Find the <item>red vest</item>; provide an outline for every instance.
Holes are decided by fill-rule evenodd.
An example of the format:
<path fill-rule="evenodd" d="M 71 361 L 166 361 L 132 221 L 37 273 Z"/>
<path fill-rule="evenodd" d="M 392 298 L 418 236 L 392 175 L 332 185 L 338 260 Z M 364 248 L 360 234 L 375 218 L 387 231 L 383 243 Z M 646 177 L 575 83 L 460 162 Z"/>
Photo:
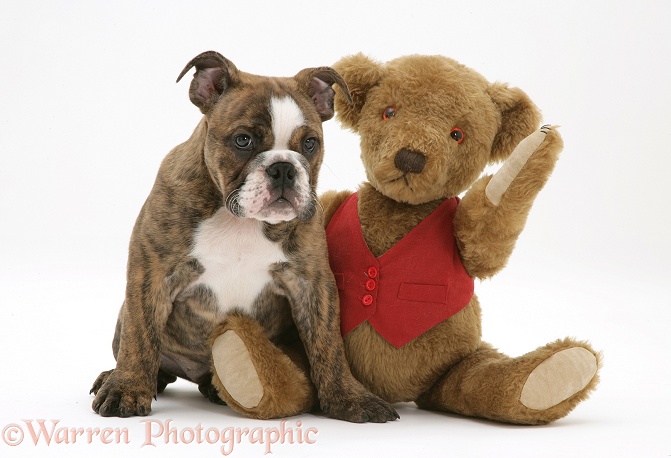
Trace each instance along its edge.
<path fill-rule="evenodd" d="M 464 308 L 471 300 L 474 290 L 474 281 L 466 272 L 461 262 L 454 237 L 453 220 L 459 198 L 449 198 L 389 250 L 377 258 L 370 251 L 364 239 L 358 214 L 358 194 L 353 194 L 344 201 L 333 216 L 326 230 L 330 264 L 339 290 L 342 336 L 346 335 L 353 329 L 367 320 L 379 334 L 395 347 L 399 348 Z"/>

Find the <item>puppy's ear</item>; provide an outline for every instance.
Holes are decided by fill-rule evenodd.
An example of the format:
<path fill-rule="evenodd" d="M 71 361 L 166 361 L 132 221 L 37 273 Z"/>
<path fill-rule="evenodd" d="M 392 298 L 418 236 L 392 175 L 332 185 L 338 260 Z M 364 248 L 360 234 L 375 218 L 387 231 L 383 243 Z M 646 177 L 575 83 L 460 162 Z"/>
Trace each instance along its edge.
<path fill-rule="evenodd" d="M 351 102 L 339 92 L 336 92 L 335 103 L 336 117 L 344 127 L 357 131 L 361 111 L 366 102 L 368 92 L 373 87 L 379 84 L 383 77 L 384 73 L 384 66 L 360 53 L 344 57 L 332 67 L 341 74 L 350 90 Z"/>
<path fill-rule="evenodd" d="M 331 86 L 337 84 L 347 100 L 351 103 L 351 98 L 346 84 L 342 76 L 330 67 L 319 67 L 317 68 L 310 68 L 302 70 L 294 77 L 311 98 L 316 107 L 322 122 L 332 118 L 334 114 L 334 98 L 335 92 Z"/>
<path fill-rule="evenodd" d="M 200 109 L 203 114 L 207 113 L 225 90 L 237 79 L 238 71 L 236 67 L 227 59 L 216 51 L 208 51 L 198 55 L 188 63 L 177 78 L 177 83 L 191 68 L 195 67 L 196 71 L 190 86 L 189 95 L 191 101 Z"/>
<path fill-rule="evenodd" d="M 491 163 L 504 160 L 509 157 L 515 147 L 526 137 L 536 130 L 541 120 L 541 115 L 539 110 L 526 94 L 518 88 L 509 88 L 505 83 L 492 83 L 487 91 L 500 113 L 501 117 L 501 124 L 499 130 L 494 139 L 490 159 Z"/>

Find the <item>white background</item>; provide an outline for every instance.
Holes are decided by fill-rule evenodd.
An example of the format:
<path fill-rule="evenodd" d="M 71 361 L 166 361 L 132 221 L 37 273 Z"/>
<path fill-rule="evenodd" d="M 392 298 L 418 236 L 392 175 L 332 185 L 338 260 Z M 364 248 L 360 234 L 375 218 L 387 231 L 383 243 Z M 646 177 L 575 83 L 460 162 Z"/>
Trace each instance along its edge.
<path fill-rule="evenodd" d="M 354 425 L 310 415 L 290 419 L 288 426 L 319 429 L 316 443 L 273 446 L 274 456 L 518 456 L 664 457 L 671 455 L 670 279 L 671 231 L 669 201 L 671 74 L 671 3 L 665 1 L 457 2 L 443 1 L 239 1 L 185 2 L 0 0 L 0 427 L 7 435 L 0 439 L 0 455 L 117 456 L 220 456 L 219 445 L 164 443 L 144 447 L 146 419 L 104 419 L 91 412 L 88 390 L 99 371 L 113 367 L 111 344 L 116 315 L 123 298 L 127 245 L 133 222 L 151 186 L 163 155 L 188 137 L 201 116 L 188 99 L 188 78 L 177 85 L 174 78 L 191 58 L 204 50 L 218 50 L 245 72 L 290 76 L 305 67 L 332 64 L 342 56 L 362 51 L 381 61 L 412 53 L 449 55 L 487 76 L 523 88 L 542 109 L 546 122 L 560 124 L 566 147 L 553 176 L 538 199 L 507 269 L 491 280 L 476 286 L 484 311 L 484 338 L 510 355 L 520 355 L 557 338 L 571 336 L 587 340 L 605 353 L 600 388 L 569 416 L 547 427 L 519 427 L 417 410 L 413 404 L 399 406 L 401 421 L 383 425 Z M 244 420 L 227 408 L 211 405 L 187 382 L 172 385 L 153 405 L 152 421 L 171 421 L 180 432 L 189 428 L 276 427 L 281 423 Z M 364 178 L 356 136 L 331 120 L 325 126 L 327 154 L 319 189 L 355 189 Z M 131 444 L 76 443 L 33 446 L 25 420 L 60 420 L 59 428 L 127 428 Z M 243 439 L 231 456 L 264 456 L 264 446 Z M 24 442 L 12 448 L 5 444 L 20 433 L 9 433 L 13 423 L 23 427 Z"/>

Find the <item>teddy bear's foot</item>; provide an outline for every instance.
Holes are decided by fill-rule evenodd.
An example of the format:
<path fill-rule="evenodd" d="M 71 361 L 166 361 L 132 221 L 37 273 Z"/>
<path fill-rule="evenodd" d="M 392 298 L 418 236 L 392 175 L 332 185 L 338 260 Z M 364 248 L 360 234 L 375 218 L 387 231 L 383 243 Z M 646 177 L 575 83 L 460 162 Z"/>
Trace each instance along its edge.
<path fill-rule="evenodd" d="M 547 345 L 518 358 L 510 358 L 486 345 L 473 354 L 468 356 L 447 373 L 445 377 L 417 400 L 418 406 L 429 409 L 447 411 L 517 424 L 547 424 L 565 416 L 594 389 L 598 381 L 599 355 L 585 343 L 565 339 Z"/>
<path fill-rule="evenodd" d="M 305 371 L 285 353 L 268 340 L 258 322 L 248 317 L 239 315 L 229 315 L 214 331 L 212 337 L 212 383 L 221 399 L 235 410 L 249 417 L 263 419 L 286 417 L 309 411 L 314 403 L 315 391 Z"/>
<path fill-rule="evenodd" d="M 527 378 L 520 395 L 520 403 L 530 409 L 541 411 L 554 407 L 582 391 L 596 375 L 598 364 L 596 355 L 584 347 L 573 347 L 556 352 L 536 367 Z"/>

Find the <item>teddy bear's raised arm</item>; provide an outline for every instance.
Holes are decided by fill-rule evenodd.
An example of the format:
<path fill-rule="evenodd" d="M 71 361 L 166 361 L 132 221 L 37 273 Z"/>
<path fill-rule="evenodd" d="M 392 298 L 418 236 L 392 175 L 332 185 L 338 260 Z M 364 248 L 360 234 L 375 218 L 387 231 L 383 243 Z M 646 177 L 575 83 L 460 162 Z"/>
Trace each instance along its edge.
<path fill-rule="evenodd" d="M 551 174 L 563 146 L 562 140 L 557 130 L 548 126 L 544 126 L 527 137 L 518 145 L 500 169 L 494 176 L 488 175 L 483 177 L 474 184 L 461 201 L 455 216 L 455 234 L 464 266 L 471 276 L 478 278 L 486 278 L 492 276 L 505 266 L 511 254 L 517 239 L 523 229 L 533 202 Z"/>
<path fill-rule="evenodd" d="M 527 137 L 516 147 L 514 151 L 498 172 L 490 180 L 485 190 L 488 200 L 498 207 L 503 196 L 512 183 L 533 154 L 543 142 L 547 134 L 551 130 L 550 126 L 545 125 Z"/>

